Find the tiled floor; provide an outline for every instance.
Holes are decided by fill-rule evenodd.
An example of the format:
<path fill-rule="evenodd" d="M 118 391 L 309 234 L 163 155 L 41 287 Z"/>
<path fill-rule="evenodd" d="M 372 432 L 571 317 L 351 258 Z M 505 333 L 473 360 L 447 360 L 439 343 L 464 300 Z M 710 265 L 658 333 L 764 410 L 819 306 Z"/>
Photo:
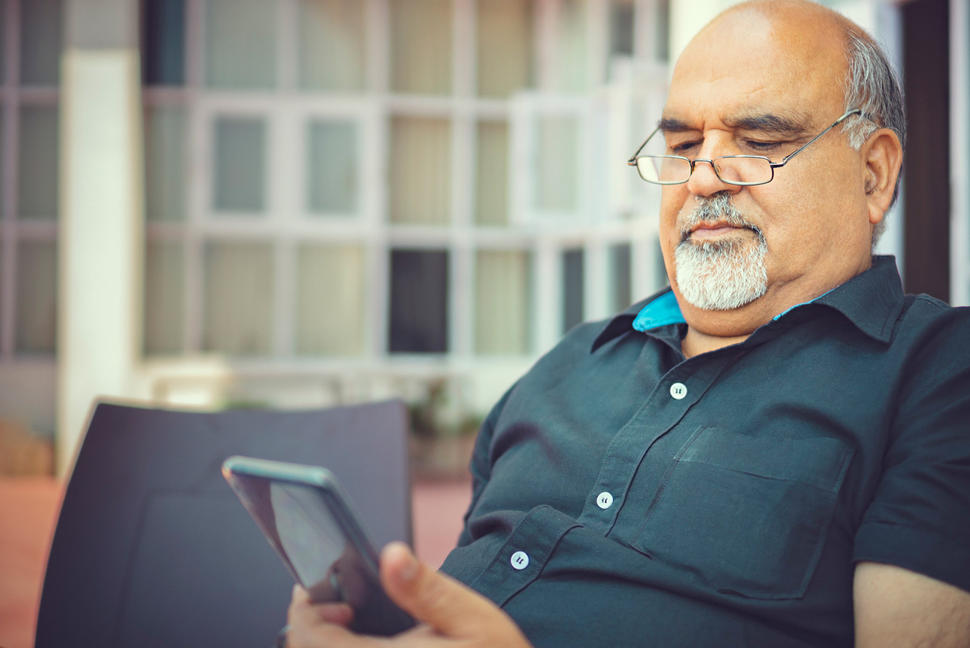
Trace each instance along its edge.
<path fill-rule="evenodd" d="M 0 478 L 0 648 L 25 648 L 32 646 L 36 617 L 47 554 L 62 494 L 61 482 L 46 478 Z M 435 566 L 439 565 L 455 542 L 461 527 L 461 519 L 470 497 L 470 485 L 466 480 L 417 482 L 414 486 L 413 511 L 415 549 L 421 559 Z"/>

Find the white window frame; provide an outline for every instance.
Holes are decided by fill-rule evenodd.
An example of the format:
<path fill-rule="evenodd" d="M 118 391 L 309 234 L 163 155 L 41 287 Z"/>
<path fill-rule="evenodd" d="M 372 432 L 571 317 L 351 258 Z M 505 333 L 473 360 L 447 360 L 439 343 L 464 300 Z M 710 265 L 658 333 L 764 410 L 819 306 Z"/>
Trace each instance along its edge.
<path fill-rule="evenodd" d="M 54 353 L 21 352 L 16 349 L 18 259 L 21 241 L 41 241 L 57 245 L 58 229 L 58 214 L 51 214 L 49 219 L 21 219 L 18 214 L 19 184 L 18 154 L 20 143 L 20 113 L 25 106 L 58 107 L 60 97 L 59 86 L 23 86 L 20 81 L 21 57 L 21 3 L 27 0 L 7 0 L 0 8 L 0 29 L 4 30 L 4 55 L 5 73 L 0 86 L 0 107 L 2 114 L 0 125 L 4 132 L 1 152 L 3 173 L 0 177 L 2 200 L 0 204 L 0 364 L 10 365 L 23 363 L 54 366 Z"/>
<path fill-rule="evenodd" d="M 389 0 L 365 0 L 365 93 L 304 93 L 296 89 L 297 0 L 278 0 L 277 87 L 265 91 L 215 91 L 204 84 L 205 0 L 185 0 L 185 85 L 177 87 L 145 87 L 143 95 L 146 105 L 182 105 L 186 120 L 186 176 L 193 170 L 186 192 L 186 221 L 148 223 L 148 240 L 180 240 L 185 248 L 183 353 L 172 357 L 149 356 L 144 363 L 149 379 L 164 387 L 201 360 L 203 253 L 206 242 L 246 239 L 269 242 L 275 249 L 274 328 L 271 356 L 229 359 L 231 374 L 239 376 L 312 376 L 349 374 L 338 379 L 349 384 L 358 379 L 377 385 L 380 375 L 397 376 L 449 376 L 456 379 L 494 370 L 518 373 L 561 336 L 561 251 L 578 245 L 584 249 L 584 318 L 608 315 L 609 246 L 620 242 L 631 245 L 631 290 L 635 298 L 656 285 L 655 204 L 631 177 L 622 192 L 609 187 L 607 164 L 621 167 L 640 134 L 632 127 L 629 112 L 618 127 L 611 119 L 617 104 L 636 94 L 633 81 L 623 81 L 616 97 L 600 91 L 571 95 L 552 92 L 558 79 L 556 17 L 563 0 L 537 0 L 534 27 L 535 89 L 507 98 L 477 97 L 476 0 L 453 0 L 453 41 L 452 92 L 444 96 L 419 96 L 389 92 Z M 365 274 L 369 292 L 365 302 L 365 350 L 356 357 L 295 357 L 293 291 L 298 243 L 359 243 L 365 250 Z M 449 223 L 438 225 L 391 223 L 388 217 L 387 159 L 391 121 L 394 116 L 442 118 L 450 122 L 452 158 Z M 443 249 L 449 253 L 448 351 L 442 355 L 389 353 L 389 258 L 395 249 Z M 528 354 L 512 356 L 477 355 L 474 348 L 476 255 L 478 250 L 523 250 L 531 256 Z M 253 115 L 266 120 L 266 218 L 230 218 L 213 212 L 210 199 L 214 118 L 223 115 Z M 307 214 L 304 129 L 308 119 L 355 119 L 358 125 L 359 200 L 353 217 Z M 577 206 L 566 215 L 532 210 L 528 192 L 532 174 L 529 163 L 537 118 L 549 114 L 573 115 L 580 123 Z M 509 132 L 508 226 L 475 223 L 476 128 L 480 120 L 505 122 Z M 611 0 L 590 0 L 586 11 L 587 85 L 598 88 L 608 76 Z M 652 27 L 644 12 L 655 12 L 658 0 L 634 0 L 637 32 Z M 601 138 L 610 138 L 610 159 L 592 159 Z M 653 62 L 653 78 L 666 78 L 666 66 Z"/>

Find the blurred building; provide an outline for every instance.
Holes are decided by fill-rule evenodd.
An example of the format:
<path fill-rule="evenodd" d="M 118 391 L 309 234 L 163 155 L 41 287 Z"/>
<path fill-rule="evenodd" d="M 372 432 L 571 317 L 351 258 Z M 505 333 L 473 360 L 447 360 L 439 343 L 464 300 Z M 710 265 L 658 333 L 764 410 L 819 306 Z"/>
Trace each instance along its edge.
<path fill-rule="evenodd" d="M 0 418 L 23 421 L 40 435 L 58 436 L 60 469 L 68 465 L 92 399 L 99 395 L 175 405 L 308 407 L 394 396 L 420 401 L 436 385 L 444 391 L 442 418 L 481 416 L 504 389 L 569 328 L 584 319 L 605 317 L 666 284 L 655 233 L 659 191 L 641 182 L 624 162 L 660 116 L 671 61 L 693 33 L 729 0 L 0 0 Z M 923 58 L 945 99 L 924 122 L 945 128 L 949 149 L 936 146 L 926 156 L 938 166 L 927 174 L 944 185 L 943 240 L 931 234 L 925 247 L 909 255 L 910 227 L 933 234 L 920 222 L 907 223 L 905 193 L 880 246 L 918 273 L 931 266 L 926 290 L 947 290 L 952 303 L 970 302 L 969 15 L 963 0 L 833 0 L 827 2 L 875 34 L 904 70 L 907 51 Z M 945 33 L 926 41 L 942 14 Z"/>

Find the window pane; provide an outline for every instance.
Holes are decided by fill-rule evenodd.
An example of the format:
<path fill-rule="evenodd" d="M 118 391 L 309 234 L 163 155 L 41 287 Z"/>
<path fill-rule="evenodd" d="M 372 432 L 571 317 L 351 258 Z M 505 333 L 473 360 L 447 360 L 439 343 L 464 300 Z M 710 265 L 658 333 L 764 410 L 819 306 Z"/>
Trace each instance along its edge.
<path fill-rule="evenodd" d="M 489 0 L 477 3 L 477 73 L 478 91 L 479 95 L 504 97 L 520 89 L 533 87 L 533 35 L 534 3 L 530 0 Z"/>
<path fill-rule="evenodd" d="M 584 305 L 584 251 L 580 248 L 562 251 L 562 302 L 563 306 L 562 319 L 563 332 L 567 331 L 583 321 Z"/>
<path fill-rule="evenodd" d="M 391 312 L 389 350 L 393 353 L 443 353 L 448 351 L 448 322 L 447 305 L 449 280 L 448 275 L 448 251 L 426 251 L 392 250 L 389 276 Z"/>
<path fill-rule="evenodd" d="M 535 157 L 537 166 L 535 196 L 535 205 L 538 209 L 547 210 L 574 211 L 577 207 L 578 159 L 578 119 L 570 116 L 548 116 L 539 118 L 536 125 L 536 140 Z"/>
<path fill-rule="evenodd" d="M 215 125 L 213 208 L 217 210 L 255 213 L 263 211 L 265 206 L 266 128 L 264 120 L 256 118 L 217 118 Z"/>
<path fill-rule="evenodd" d="M 634 52 L 634 30 L 635 12 L 632 0 L 613 0 L 610 7 L 610 53 L 613 55 L 632 56 Z"/>
<path fill-rule="evenodd" d="M 364 274 L 364 254 L 360 246 L 304 245 L 298 251 L 298 296 L 296 326 L 296 352 L 300 354 L 359 355 L 364 351 L 364 300 L 367 290 Z"/>
<path fill-rule="evenodd" d="M 529 349 L 529 315 L 531 275 L 530 257 L 526 251 L 479 251 L 476 256 L 475 349 L 478 354 L 526 354 Z"/>
<path fill-rule="evenodd" d="M 609 250 L 611 300 L 610 309 L 613 313 L 626 309 L 632 302 L 631 273 L 631 246 L 627 243 L 612 245 Z"/>
<path fill-rule="evenodd" d="M 477 132 L 478 137 L 476 155 L 476 202 L 475 221 L 480 224 L 508 224 L 508 162 L 509 146 L 508 125 L 503 122 L 479 122 Z"/>
<path fill-rule="evenodd" d="M 60 55 L 62 50 L 62 0 L 26 0 L 20 2 L 21 20 L 21 54 L 20 65 L 21 83 L 25 85 L 37 85 L 56 86 L 59 82 Z"/>
<path fill-rule="evenodd" d="M 452 37 L 452 0 L 390 0 L 391 89 L 397 93 L 447 94 L 451 93 Z"/>
<path fill-rule="evenodd" d="M 273 88 L 276 81 L 276 11 L 277 3 L 264 0 L 208 0 L 206 20 L 206 82 L 211 87 L 238 89 Z"/>
<path fill-rule="evenodd" d="M 395 117 L 391 120 L 389 177 L 390 189 L 390 217 L 392 222 L 407 223 L 445 223 L 449 221 L 451 159 L 450 141 L 451 137 L 450 122 L 444 119 Z"/>
<path fill-rule="evenodd" d="M 26 353 L 53 353 L 55 349 L 56 329 L 56 272 L 57 264 L 55 243 L 48 241 L 22 241 L 18 247 L 16 278 L 17 291 L 15 311 L 16 317 L 16 351 Z"/>
<path fill-rule="evenodd" d="M 653 33 L 655 35 L 654 54 L 656 60 L 662 62 L 667 62 L 669 57 L 670 23 L 670 15 L 669 0 L 660 0 L 656 3 L 655 26 Z"/>
<path fill-rule="evenodd" d="M 144 85 L 180 85 L 184 84 L 185 68 L 185 0 L 144 0 L 143 11 L 143 46 L 142 50 L 143 80 Z"/>
<path fill-rule="evenodd" d="M 307 209 L 312 212 L 323 213 L 333 212 L 352 213 L 357 209 L 358 180 L 358 161 L 357 128 L 354 122 L 312 121 L 307 126 L 308 155 L 307 194 Z"/>
<path fill-rule="evenodd" d="M 556 90 L 570 92 L 585 92 L 588 86 L 587 53 L 588 48 L 586 35 L 587 15 L 586 0 L 562 0 L 558 17 L 558 48 L 556 64 Z"/>
<path fill-rule="evenodd" d="M 187 177 L 185 170 L 185 112 L 179 107 L 149 107 L 145 113 L 145 162 L 146 184 L 146 211 L 148 220 L 185 220 L 185 185 Z"/>
<path fill-rule="evenodd" d="M 183 351 L 184 293 L 185 262 L 183 245 L 179 242 L 163 241 L 148 241 L 146 249 L 145 284 L 144 303 L 144 350 L 146 354 L 174 354 Z"/>
<path fill-rule="evenodd" d="M 58 171 L 58 121 L 57 108 L 52 106 L 31 106 L 23 105 L 20 110 L 19 149 L 18 154 L 18 181 L 19 197 L 18 212 L 21 218 L 55 219 L 57 215 Z"/>
<path fill-rule="evenodd" d="M 272 250 L 269 244 L 253 243 L 212 243 L 207 246 L 205 256 L 203 350 L 238 355 L 267 355 L 271 349 L 274 275 Z"/>
<path fill-rule="evenodd" d="M 366 51 L 364 11 L 365 3 L 358 0 L 300 0 L 299 84 L 301 88 L 319 90 L 333 90 L 350 91 L 361 90 L 365 87 Z"/>

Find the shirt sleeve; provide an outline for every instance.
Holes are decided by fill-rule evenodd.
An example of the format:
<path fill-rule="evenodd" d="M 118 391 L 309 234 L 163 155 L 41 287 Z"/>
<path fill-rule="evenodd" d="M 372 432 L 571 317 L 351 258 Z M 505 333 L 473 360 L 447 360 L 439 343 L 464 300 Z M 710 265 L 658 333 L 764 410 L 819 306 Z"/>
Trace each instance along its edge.
<path fill-rule="evenodd" d="M 953 309 L 924 339 L 917 357 L 912 360 L 900 393 L 880 483 L 857 531 L 854 549 L 854 561 L 873 561 L 902 567 L 970 591 L 970 345 L 970 321 L 966 309 Z"/>
<path fill-rule="evenodd" d="M 469 469 L 472 479 L 472 498 L 463 518 L 463 526 L 456 546 L 461 547 L 471 542 L 472 538 L 468 529 L 468 521 L 477 504 L 482 492 L 487 484 L 491 474 L 491 445 L 497 421 L 501 414 L 504 406 L 515 386 L 514 384 L 493 407 L 480 429 L 476 439 Z"/>

